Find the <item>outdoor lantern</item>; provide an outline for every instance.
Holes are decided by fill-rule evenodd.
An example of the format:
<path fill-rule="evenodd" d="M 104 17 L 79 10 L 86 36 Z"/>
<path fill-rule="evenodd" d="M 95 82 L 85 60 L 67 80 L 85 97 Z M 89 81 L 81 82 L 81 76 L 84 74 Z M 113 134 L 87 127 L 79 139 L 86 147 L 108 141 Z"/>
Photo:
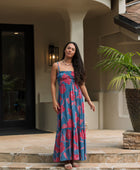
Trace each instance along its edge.
<path fill-rule="evenodd" d="M 49 52 L 48 65 L 51 66 L 52 66 L 54 62 L 60 61 L 59 60 L 59 48 L 54 46 L 55 45 L 49 45 L 48 54 Z"/>

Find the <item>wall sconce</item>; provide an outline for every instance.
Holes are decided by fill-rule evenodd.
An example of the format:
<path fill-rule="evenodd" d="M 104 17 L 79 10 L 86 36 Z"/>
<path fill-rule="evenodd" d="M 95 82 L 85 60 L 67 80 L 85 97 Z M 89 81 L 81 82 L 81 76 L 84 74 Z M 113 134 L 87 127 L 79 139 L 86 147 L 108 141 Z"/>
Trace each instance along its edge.
<path fill-rule="evenodd" d="M 59 61 L 59 48 L 54 46 L 55 45 L 49 45 L 49 50 L 48 48 L 49 52 L 48 50 L 49 56 L 48 61 L 48 65 L 51 66 L 54 64 L 52 63 Z"/>

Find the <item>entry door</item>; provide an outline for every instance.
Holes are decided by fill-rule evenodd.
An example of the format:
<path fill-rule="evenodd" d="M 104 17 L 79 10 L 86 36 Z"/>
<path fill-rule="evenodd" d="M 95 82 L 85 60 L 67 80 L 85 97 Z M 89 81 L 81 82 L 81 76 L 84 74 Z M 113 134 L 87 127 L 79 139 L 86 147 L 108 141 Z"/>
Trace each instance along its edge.
<path fill-rule="evenodd" d="M 0 24 L 0 128 L 16 127 L 33 128 L 35 127 L 35 93 L 34 82 L 35 84 L 34 77 L 34 65 L 33 30 L 33 26 L 31 25 Z"/>

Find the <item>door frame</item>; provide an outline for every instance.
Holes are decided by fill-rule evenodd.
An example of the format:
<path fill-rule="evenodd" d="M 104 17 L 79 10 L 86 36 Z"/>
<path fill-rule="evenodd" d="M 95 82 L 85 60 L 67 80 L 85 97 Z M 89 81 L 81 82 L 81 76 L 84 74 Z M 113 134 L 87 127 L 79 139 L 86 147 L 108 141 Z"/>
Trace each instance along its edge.
<path fill-rule="evenodd" d="M 7 128 L 11 127 L 22 128 L 26 128 L 28 129 L 35 128 L 35 69 L 34 64 L 35 66 L 34 59 L 34 27 L 33 25 L 15 24 L 0 24 L 0 128 Z M 26 120 L 2 120 L 3 116 L 2 105 L 3 107 L 2 100 L 2 94 L 3 96 L 2 87 L 2 34 L 1 36 L 2 31 L 20 32 L 24 32 L 24 36 L 25 56 L 25 72 L 26 96 Z"/>

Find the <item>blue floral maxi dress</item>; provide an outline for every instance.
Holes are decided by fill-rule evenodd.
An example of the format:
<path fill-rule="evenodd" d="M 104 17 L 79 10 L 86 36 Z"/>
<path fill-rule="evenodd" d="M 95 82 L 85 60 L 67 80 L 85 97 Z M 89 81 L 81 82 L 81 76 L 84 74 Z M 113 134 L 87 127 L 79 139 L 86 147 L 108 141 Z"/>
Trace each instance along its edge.
<path fill-rule="evenodd" d="M 86 152 L 86 137 L 85 124 L 84 103 L 83 96 L 80 87 L 75 83 L 74 76 L 74 71 L 60 71 L 59 65 L 57 62 L 58 66 L 58 70 L 57 77 L 59 87 L 58 102 L 60 106 L 60 109 L 57 114 L 57 128 L 55 142 L 53 157 L 54 162 L 57 162 L 69 160 L 86 160 L 87 157 Z"/>

